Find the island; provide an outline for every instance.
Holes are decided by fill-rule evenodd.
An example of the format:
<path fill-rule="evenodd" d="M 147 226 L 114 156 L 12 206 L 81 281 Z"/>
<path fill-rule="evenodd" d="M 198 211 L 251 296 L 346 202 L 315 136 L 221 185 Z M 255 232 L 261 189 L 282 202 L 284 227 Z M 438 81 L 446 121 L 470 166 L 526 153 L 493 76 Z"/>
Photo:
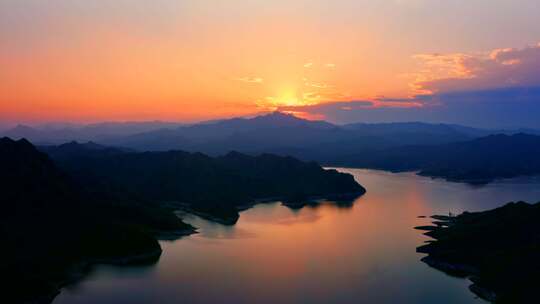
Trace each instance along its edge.
<path fill-rule="evenodd" d="M 483 299 L 496 303 L 529 303 L 538 301 L 538 295 L 536 289 L 540 280 L 540 203 L 530 204 L 523 202 L 513 202 L 492 210 L 481 212 L 465 212 L 456 216 L 445 216 L 441 215 L 432 217 L 435 221 L 433 226 L 421 226 L 415 228 L 426 231 L 426 235 L 434 239 L 417 248 L 418 252 L 428 254 L 421 260 L 432 267 L 454 276 L 469 278 L 473 283 L 469 289 Z"/>

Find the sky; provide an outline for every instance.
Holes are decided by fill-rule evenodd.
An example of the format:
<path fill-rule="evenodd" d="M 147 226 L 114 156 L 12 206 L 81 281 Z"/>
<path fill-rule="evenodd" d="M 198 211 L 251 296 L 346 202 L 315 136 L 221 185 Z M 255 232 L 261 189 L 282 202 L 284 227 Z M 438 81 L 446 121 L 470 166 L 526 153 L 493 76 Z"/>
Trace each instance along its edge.
<path fill-rule="evenodd" d="M 418 121 L 456 123 L 480 127 L 540 127 L 540 60 L 540 11 L 537 0 L 314 0 L 118 0 L 0 0 L 0 124 L 59 121 L 82 122 L 141 120 L 195 121 L 254 114 L 280 110 L 311 119 L 325 119 L 337 123 L 358 122 Z"/>

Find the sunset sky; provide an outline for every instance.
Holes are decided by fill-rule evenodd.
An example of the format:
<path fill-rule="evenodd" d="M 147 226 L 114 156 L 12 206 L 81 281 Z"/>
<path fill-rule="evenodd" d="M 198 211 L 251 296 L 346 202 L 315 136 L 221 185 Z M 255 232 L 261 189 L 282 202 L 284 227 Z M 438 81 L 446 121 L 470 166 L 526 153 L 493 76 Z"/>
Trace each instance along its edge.
<path fill-rule="evenodd" d="M 277 110 L 288 111 L 303 117 L 341 122 L 411 121 L 446 122 L 486 127 L 540 127 L 540 8 L 537 0 L 237 0 L 0 0 L 0 120 L 5 124 L 18 122 L 33 123 L 52 121 L 86 122 L 124 120 L 145 120 L 194 121 L 253 114 Z"/>

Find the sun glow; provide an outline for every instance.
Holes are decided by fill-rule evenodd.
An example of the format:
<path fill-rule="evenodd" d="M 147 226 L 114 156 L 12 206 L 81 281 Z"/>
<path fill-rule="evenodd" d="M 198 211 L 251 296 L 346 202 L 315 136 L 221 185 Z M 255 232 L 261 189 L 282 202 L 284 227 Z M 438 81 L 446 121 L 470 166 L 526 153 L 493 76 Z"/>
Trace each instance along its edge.
<path fill-rule="evenodd" d="M 279 106 L 300 106 L 304 104 L 305 103 L 296 96 L 297 95 L 289 94 L 284 94 L 284 95 L 278 98 L 276 104 Z"/>
<path fill-rule="evenodd" d="M 266 102 L 267 101 L 270 108 L 276 109 L 280 107 L 298 107 L 311 105 L 318 104 L 320 101 L 315 98 L 305 98 L 306 94 L 300 94 L 294 90 L 290 90 L 275 96 L 271 96 L 266 98 Z"/>
<path fill-rule="evenodd" d="M 460 78 L 459 84 L 474 88 L 498 85 L 506 86 L 518 80 L 537 85 L 533 67 L 524 62 L 535 52 L 535 47 L 512 51 L 507 47 L 523 45 L 537 40 L 540 33 L 534 10 L 537 0 L 518 0 L 529 5 L 490 5 L 486 11 L 484 1 L 473 1 L 465 7 L 458 1 L 387 0 L 383 1 L 337 1 L 309 0 L 287 1 L 134 0 L 130 1 L 16 0 L 0 2 L 0 122 L 40 122 L 64 120 L 79 122 L 97 122 L 107 120 L 165 120 L 189 122 L 237 116 L 248 116 L 282 107 L 301 107 L 334 102 L 352 119 L 352 108 L 341 102 L 376 99 L 382 95 L 397 102 L 376 101 L 375 106 L 404 107 L 399 100 L 422 93 L 435 92 L 443 86 L 453 85 L 455 81 L 445 82 L 446 78 Z M 458 15 L 472 23 L 471 13 L 478 17 L 473 23 L 486 26 L 468 31 L 466 35 L 455 35 L 455 28 L 446 26 Z M 487 39 L 485 30 L 502 29 L 506 34 L 496 32 Z M 429 9 L 448 12 L 434 18 Z M 481 78 L 468 79 L 470 71 Z M 450 37 L 438 44 L 439 37 Z M 419 5 L 402 5 L 411 1 Z"/>

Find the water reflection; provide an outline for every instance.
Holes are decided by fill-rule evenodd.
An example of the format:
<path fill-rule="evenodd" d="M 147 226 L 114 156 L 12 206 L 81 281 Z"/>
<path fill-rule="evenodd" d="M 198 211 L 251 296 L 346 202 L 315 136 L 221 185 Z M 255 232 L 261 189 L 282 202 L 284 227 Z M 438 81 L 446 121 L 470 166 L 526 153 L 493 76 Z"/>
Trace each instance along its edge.
<path fill-rule="evenodd" d="M 174 242 L 161 242 L 164 252 L 158 264 L 146 273 L 130 273 L 123 269 L 100 268 L 75 290 L 65 290 L 54 302 L 64 304 L 107 303 L 212 303 L 439 303 L 483 303 L 467 290 L 468 281 L 450 277 L 430 268 L 418 260 L 423 256 L 415 252 L 416 247 L 428 239 L 412 227 L 430 223 L 430 218 L 418 218 L 419 215 L 458 213 L 464 210 L 481 210 L 501 205 L 512 200 L 540 200 L 540 181 L 495 183 L 479 188 L 420 177 L 407 173 L 396 174 L 364 170 L 340 169 L 352 173 L 369 191 L 352 204 L 339 204 L 328 202 L 295 210 L 283 206 L 279 203 L 263 204 L 242 212 L 236 226 L 225 226 L 209 222 L 194 216 L 185 215 L 185 220 L 199 228 L 200 233 Z"/>

